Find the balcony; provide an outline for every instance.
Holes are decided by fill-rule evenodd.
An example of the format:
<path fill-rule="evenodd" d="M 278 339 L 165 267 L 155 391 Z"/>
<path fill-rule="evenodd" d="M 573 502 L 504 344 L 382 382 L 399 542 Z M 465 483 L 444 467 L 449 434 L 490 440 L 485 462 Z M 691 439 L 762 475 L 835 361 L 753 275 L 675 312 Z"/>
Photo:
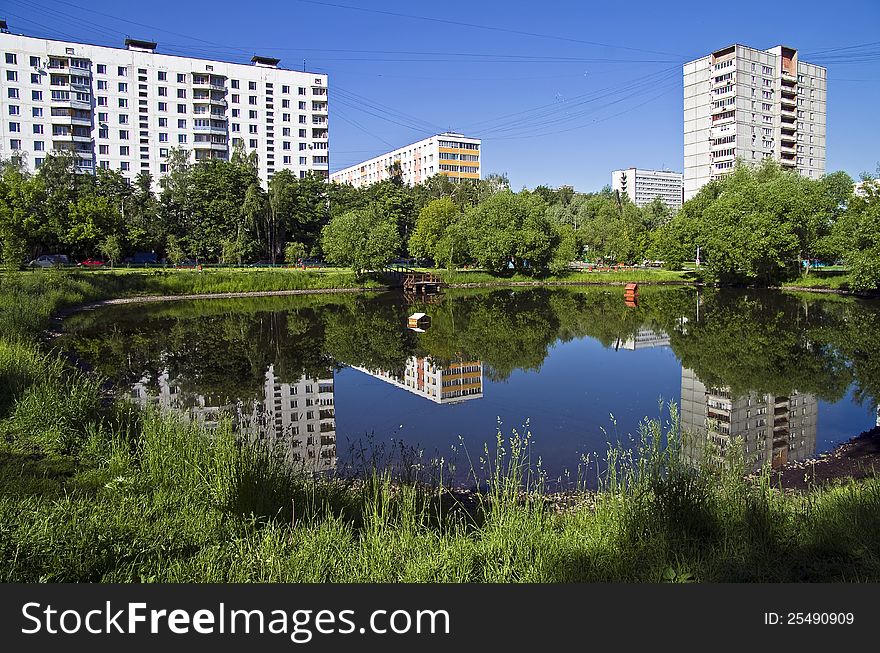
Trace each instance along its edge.
<path fill-rule="evenodd" d="M 194 132 L 199 133 L 227 134 L 227 127 L 224 125 L 209 125 L 207 126 L 194 126 L 193 128 Z"/>

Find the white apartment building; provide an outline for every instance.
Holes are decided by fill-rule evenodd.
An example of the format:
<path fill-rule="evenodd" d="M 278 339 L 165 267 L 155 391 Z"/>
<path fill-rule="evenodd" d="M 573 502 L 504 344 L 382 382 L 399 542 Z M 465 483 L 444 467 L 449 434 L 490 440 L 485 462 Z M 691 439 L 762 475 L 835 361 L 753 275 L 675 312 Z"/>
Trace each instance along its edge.
<path fill-rule="evenodd" d="M 395 386 L 439 404 L 457 403 L 473 399 L 477 399 L 483 397 L 483 369 L 481 361 L 462 361 L 444 366 L 437 365 L 429 358 L 412 356 L 407 359 L 403 375 L 383 370 L 374 370 L 353 366 L 353 368 Z"/>
<path fill-rule="evenodd" d="M 400 166 L 404 182 L 410 186 L 420 184 L 436 174 L 441 174 L 455 180 L 480 178 L 481 152 L 481 139 L 468 138 L 458 133 L 446 132 L 419 141 L 335 172 L 330 175 L 331 181 L 348 184 L 357 187 L 365 186 L 390 178 L 389 168 L 397 162 Z"/>
<path fill-rule="evenodd" d="M 684 65 L 684 200 L 690 199 L 706 183 L 732 171 L 737 159 L 756 163 L 768 157 L 813 179 L 824 176 L 826 160 L 826 112 L 827 78 L 825 67 L 799 61 L 797 50 L 783 46 L 760 50 L 736 44 Z"/>
<path fill-rule="evenodd" d="M 264 185 L 276 171 L 289 170 L 302 177 L 310 170 L 329 175 L 327 75 L 278 68 L 279 59 L 255 56 L 248 65 L 156 53 L 157 43 L 126 39 L 124 49 L 38 38 L 4 32 L 0 33 L 0 78 L 2 82 L 0 138 L 0 157 L 22 156 L 32 172 L 40 165 L 49 151 L 70 149 L 76 153 L 80 170 L 91 172 L 100 167 L 121 171 L 130 180 L 141 172 L 149 172 L 156 180 L 167 171 L 167 156 L 172 147 L 189 150 L 191 161 L 214 158 L 228 159 L 237 143 L 258 154 L 259 174 Z"/>
<path fill-rule="evenodd" d="M 612 190 L 619 191 L 621 195 L 627 195 L 636 206 L 643 207 L 658 198 L 674 211 L 680 208 L 683 202 L 683 177 L 682 173 L 660 170 L 653 170 L 633 168 L 612 171 Z"/>

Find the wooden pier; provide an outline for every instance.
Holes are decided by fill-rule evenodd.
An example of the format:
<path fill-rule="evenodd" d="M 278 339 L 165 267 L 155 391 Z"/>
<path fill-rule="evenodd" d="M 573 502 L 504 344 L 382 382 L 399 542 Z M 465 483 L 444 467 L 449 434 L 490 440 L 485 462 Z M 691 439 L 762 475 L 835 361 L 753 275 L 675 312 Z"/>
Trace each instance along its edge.
<path fill-rule="evenodd" d="M 419 295 L 430 295 L 438 293 L 442 288 L 442 281 L 439 276 L 432 273 L 425 273 L 411 272 L 404 275 L 402 286 L 405 293 Z"/>

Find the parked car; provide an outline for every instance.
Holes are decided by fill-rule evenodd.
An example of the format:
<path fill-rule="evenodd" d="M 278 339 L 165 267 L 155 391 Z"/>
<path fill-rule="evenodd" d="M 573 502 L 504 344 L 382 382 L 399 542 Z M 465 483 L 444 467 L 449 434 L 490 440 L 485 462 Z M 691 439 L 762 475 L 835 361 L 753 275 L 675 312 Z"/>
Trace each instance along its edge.
<path fill-rule="evenodd" d="M 267 259 L 263 259 L 252 263 L 247 267 L 272 267 L 275 265 L 272 261 Z"/>
<path fill-rule="evenodd" d="M 191 259 L 184 259 L 175 265 L 175 267 L 182 268 L 193 268 L 197 266 L 196 261 Z"/>
<path fill-rule="evenodd" d="M 104 266 L 105 262 L 99 259 L 93 257 L 88 257 L 77 265 L 88 267 L 91 268 L 96 268 Z"/>
<path fill-rule="evenodd" d="M 44 254 L 32 260 L 27 264 L 31 267 L 35 267 L 46 268 L 70 264 L 67 256 L 62 254 Z"/>
<path fill-rule="evenodd" d="M 325 267 L 325 263 L 317 259 L 307 258 L 309 259 L 302 259 L 299 264 L 300 266 L 305 267 L 313 267 L 318 268 Z"/>

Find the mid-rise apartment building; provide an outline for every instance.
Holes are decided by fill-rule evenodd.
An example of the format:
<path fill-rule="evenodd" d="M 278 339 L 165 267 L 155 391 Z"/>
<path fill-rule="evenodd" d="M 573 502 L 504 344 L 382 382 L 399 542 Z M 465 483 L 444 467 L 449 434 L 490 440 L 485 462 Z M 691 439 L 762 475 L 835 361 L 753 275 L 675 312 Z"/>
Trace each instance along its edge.
<path fill-rule="evenodd" d="M 260 177 L 264 184 L 276 171 L 289 170 L 301 177 L 311 170 L 327 177 L 329 170 L 327 75 L 281 69 L 278 59 L 254 56 L 250 65 L 158 53 L 156 42 L 126 39 L 124 49 L 32 37 L 0 32 L 0 76 L 3 80 L 0 133 L 0 157 L 21 156 L 33 172 L 51 151 L 70 150 L 76 154 L 79 170 L 92 172 L 98 167 L 121 171 L 130 180 L 143 171 L 157 179 L 167 172 L 167 156 L 173 147 L 190 151 L 190 161 L 215 158 L 228 159 L 237 144 L 257 153 Z"/>
<path fill-rule="evenodd" d="M 753 392 L 739 396 L 732 394 L 730 387 L 707 387 L 690 368 L 682 368 L 680 413 L 681 427 L 685 435 L 683 453 L 695 466 L 706 462 L 718 464 L 733 455 L 742 456 L 754 471 L 769 463 L 774 469 L 787 463 L 805 459 L 814 455 L 816 450 L 818 401 L 814 395 L 794 392 L 784 396 Z M 739 439 L 742 450 L 735 452 L 731 449 L 735 438 Z"/>
<path fill-rule="evenodd" d="M 391 178 L 392 166 L 399 165 L 404 183 L 411 186 L 422 183 L 431 177 L 438 174 L 443 175 L 453 180 L 472 179 L 479 179 L 481 171 L 481 139 L 469 138 L 455 132 L 446 132 L 419 141 L 335 172 L 330 175 L 331 181 L 348 184 L 357 187 L 365 186 Z"/>
<path fill-rule="evenodd" d="M 683 204 L 683 173 L 661 170 L 655 170 L 632 168 L 612 171 L 612 190 L 617 191 L 622 195 L 626 195 L 636 206 L 642 207 L 658 199 L 675 211 Z"/>
<path fill-rule="evenodd" d="M 757 163 L 766 158 L 772 158 L 787 167 L 813 179 L 824 176 L 826 161 L 826 113 L 827 77 L 825 68 L 799 60 L 797 49 L 782 46 L 760 51 L 737 43 L 684 65 L 684 200 L 690 199 L 705 184 L 732 171 L 737 159 Z"/>

